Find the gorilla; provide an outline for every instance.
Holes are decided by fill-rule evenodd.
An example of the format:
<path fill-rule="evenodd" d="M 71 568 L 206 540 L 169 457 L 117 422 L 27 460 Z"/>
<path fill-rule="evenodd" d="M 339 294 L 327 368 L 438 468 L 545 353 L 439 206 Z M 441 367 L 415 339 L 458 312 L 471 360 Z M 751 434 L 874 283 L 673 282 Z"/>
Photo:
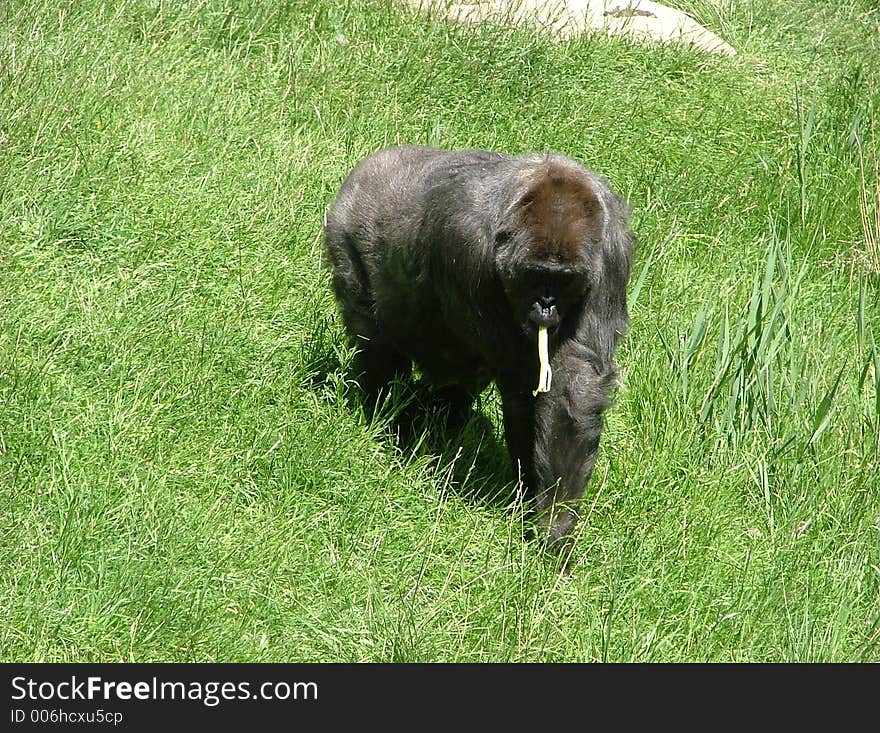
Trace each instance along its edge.
<path fill-rule="evenodd" d="M 437 395 L 453 409 L 466 411 L 492 380 L 501 395 L 505 436 L 514 471 L 547 544 L 563 546 L 577 518 L 577 506 L 596 462 L 604 412 L 616 379 L 615 348 L 628 323 L 626 292 L 634 246 L 625 204 L 604 179 L 562 154 L 544 153 L 515 156 L 478 150 L 445 151 L 416 145 L 383 149 L 360 161 L 347 177 L 325 216 L 324 241 L 336 299 L 351 344 L 355 347 L 354 373 L 370 404 L 374 405 L 392 380 L 409 376 L 414 362 Z"/>

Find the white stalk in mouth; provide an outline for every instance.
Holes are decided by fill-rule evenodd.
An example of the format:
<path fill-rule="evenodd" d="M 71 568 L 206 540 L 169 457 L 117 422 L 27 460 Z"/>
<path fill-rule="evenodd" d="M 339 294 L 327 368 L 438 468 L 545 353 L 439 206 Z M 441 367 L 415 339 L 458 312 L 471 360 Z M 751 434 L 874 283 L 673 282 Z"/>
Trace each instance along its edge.
<path fill-rule="evenodd" d="M 540 326 L 538 330 L 538 352 L 540 364 L 540 368 L 539 379 L 537 388 L 533 393 L 533 397 L 542 392 L 549 392 L 552 378 L 552 371 L 549 362 L 548 339 L 548 332 L 546 326 Z"/>

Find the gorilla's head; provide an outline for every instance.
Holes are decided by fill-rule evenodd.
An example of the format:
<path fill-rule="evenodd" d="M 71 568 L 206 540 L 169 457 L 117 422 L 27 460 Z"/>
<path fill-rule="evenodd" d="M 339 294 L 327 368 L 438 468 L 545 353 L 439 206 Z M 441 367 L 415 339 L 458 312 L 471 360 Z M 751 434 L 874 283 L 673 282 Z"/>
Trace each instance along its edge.
<path fill-rule="evenodd" d="M 563 161 L 548 159 L 524 170 L 512 202 L 502 216 L 501 225 L 495 235 L 495 269 L 504 289 L 514 317 L 526 336 L 532 337 L 540 326 L 545 326 L 552 334 L 566 318 L 578 314 L 588 293 L 601 279 L 601 243 L 604 235 L 606 215 L 605 208 L 594 184 L 583 169 Z"/>

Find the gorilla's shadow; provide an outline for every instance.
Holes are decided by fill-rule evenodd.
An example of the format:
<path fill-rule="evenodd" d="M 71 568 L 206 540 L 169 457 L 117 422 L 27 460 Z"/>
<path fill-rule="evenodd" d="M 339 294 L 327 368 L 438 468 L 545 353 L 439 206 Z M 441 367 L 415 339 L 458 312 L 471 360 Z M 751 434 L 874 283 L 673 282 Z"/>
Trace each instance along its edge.
<path fill-rule="evenodd" d="M 485 413 L 490 407 L 489 391 L 485 392 L 465 414 L 454 414 L 437 398 L 433 390 L 416 378 L 394 383 L 377 409 L 372 409 L 359 387 L 347 374 L 346 356 L 336 349 L 331 339 L 315 338 L 300 350 L 305 384 L 316 389 L 339 380 L 339 375 L 344 375 L 345 387 L 343 394 L 347 410 L 362 411 L 367 418 L 387 425 L 385 433 L 390 444 L 407 456 L 429 458 L 456 493 L 470 501 L 492 507 L 505 508 L 516 504 L 518 496 L 507 448 L 496 427 Z"/>
<path fill-rule="evenodd" d="M 397 395 L 388 400 L 391 406 L 390 415 L 391 438 L 399 449 L 408 455 L 431 458 L 434 463 L 445 475 L 445 481 L 461 496 L 472 502 L 496 508 L 512 507 L 519 500 L 507 448 L 496 427 L 486 414 L 486 392 L 464 415 L 451 411 L 445 403 L 437 399 L 432 389 L 419 381 L 393 385 Z M 362 408 L 364 403 L 357 395 Z"/>

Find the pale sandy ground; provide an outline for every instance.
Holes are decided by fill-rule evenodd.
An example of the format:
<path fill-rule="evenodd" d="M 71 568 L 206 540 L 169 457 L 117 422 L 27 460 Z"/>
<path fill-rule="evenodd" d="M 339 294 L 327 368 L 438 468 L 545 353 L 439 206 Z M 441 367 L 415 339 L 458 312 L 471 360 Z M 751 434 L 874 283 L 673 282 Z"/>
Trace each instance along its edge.
<path fill-rule="evenodd" d="M 494 21 L 537 26 L 561 38 L 587 32 L 604 32 L 614 35 L 621 35 L 636 41 L 651 41 L 663 43 L 687 43 L 708 52 L 732 56 L 736 54 L 735 49 L 685 13 L 648 0 L 477 0 L 473 2 L 460 2 L 453 0 L 397 0 L 403 4 L 424 12 L 432 12 L 446 17 L 449 21 L 475 23 Z"/>

